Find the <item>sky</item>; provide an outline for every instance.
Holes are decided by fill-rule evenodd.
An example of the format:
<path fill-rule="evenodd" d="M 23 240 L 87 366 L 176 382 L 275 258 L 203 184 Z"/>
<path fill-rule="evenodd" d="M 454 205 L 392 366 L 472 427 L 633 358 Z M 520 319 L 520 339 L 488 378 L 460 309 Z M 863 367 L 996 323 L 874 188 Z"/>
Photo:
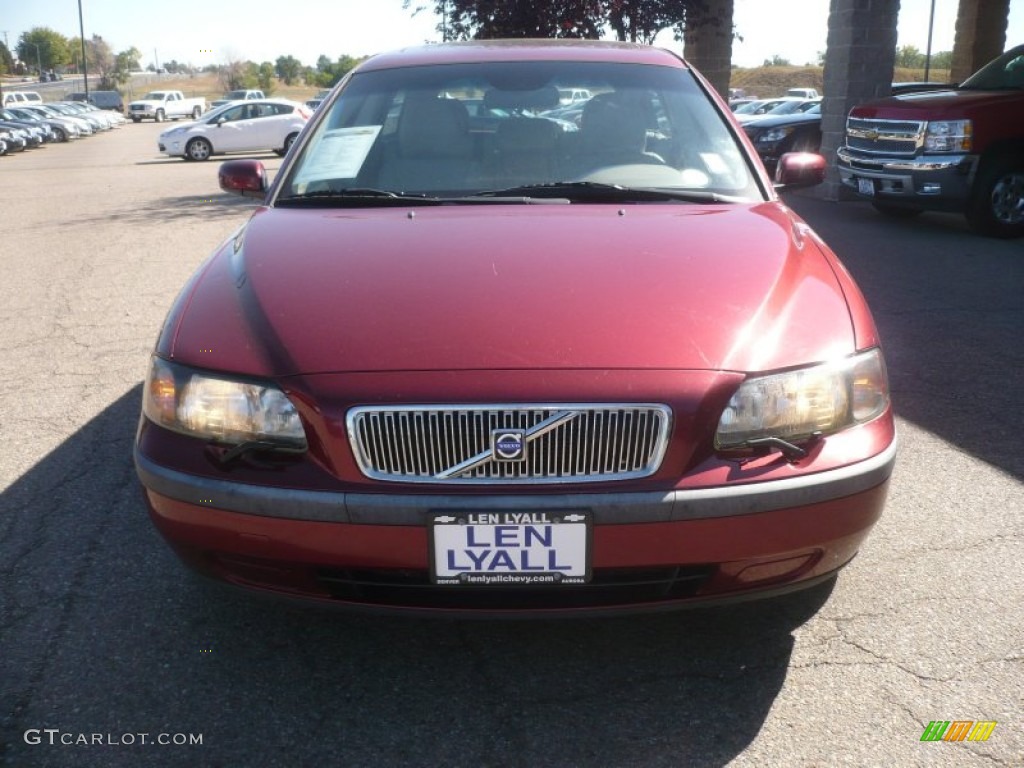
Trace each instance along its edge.
<path fill-rule="evenodd" d="M 343 55 L 358 57 L 389 49 L 441 40 L 435 15 L 425 12 L 416 16 L 402 8 L 402 0 L 172 0 L 171 4 L 141 0 L 0 0 L 0 37 L 13 49 L 22 33 L 36 26 L 49 27 L 68 37 L 79 37 L 78 7 L 81 2 L 86 36 L 101 35 L 116 52 L 135 46 L 142 52 L 142 66 L 173 60 L 201 67 L 234 60 L 273 61 L 280 55 L 293 55 L 305 65 L 314 65 L 321 54 L 334 60 Z M 758 66 L 777 54 L 796 65 L 815 63 L 826 42 L 829 0 L 735 0 L 734 21 L 739 38 L 733 42 L 733 64 L 742 67 Z M 924 52 L 927 46 L 928 21 L 932 0 L 901 0 L 897 46 L 912 45 Z M 958 0 L 935 0 L 932 52 L 952 50 Z M 1024 42 L 1024 0 L 1011 0 L 1007 47 Z M 668 48 L 682 50 L 669 34 L 663 34 L 656 43 Z M 429 0 L 417 0 L 413 4 L 432 4 Z"/>

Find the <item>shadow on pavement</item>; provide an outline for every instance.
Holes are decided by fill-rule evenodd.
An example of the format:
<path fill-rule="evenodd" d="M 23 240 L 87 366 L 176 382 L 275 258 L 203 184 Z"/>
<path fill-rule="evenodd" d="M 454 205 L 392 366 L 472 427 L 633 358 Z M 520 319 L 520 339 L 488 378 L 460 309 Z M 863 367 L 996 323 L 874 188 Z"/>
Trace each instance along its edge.
<path fill-rule="evenodd" d="M 795 194 L 785 199 L 824 239 L 843 260 L 865 293 L 882 335 L 897 414 L 975 456 L 1016 477 L 1024 479 L 1024 432 L 1020 415 L 1020 382 L 1024 361 L 1024 241 L 984 238 L 969 232 L 962 216 L 926 213 L 912 220 L 887 219 L 862 202 L 835 203 Z"/>
<path fill-rule="evenodd" d="M 555 621 L 464 622 L 357 616 L 251 597 L 190 577 L 151 527 L 129 457 L 141 394 L 137 385 L 0 494 L 0 626 L 3 636 L 0 766 L 320 765 L 587 766 L 726 764 L 755 739 L 785 680 L 794 644 L 793 631 L 816 613 L 830 594 L 833 582 L 790 597 L 723 608 L 626 618 Z M 70 736 L 99 734 L 115 743 L 84 746 L 25 743 L 25 730 L 50 728 Z M 126 745 L 122 734 L 202 734 L 202 745 L 176 746 Z"/>

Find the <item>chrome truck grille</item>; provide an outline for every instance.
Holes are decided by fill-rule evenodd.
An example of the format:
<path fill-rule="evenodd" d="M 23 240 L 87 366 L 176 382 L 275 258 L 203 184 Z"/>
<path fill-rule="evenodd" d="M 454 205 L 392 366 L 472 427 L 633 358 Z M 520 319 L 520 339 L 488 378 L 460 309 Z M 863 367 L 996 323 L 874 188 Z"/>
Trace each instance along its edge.
<path fill-rule="evenodd" d="M 595 482 L 640 478 L 656 473 L 666 450 L 671 422 L 671 409 L 661 404 L 540 404 L 534 405 L 398 406 L 353 408 L 347 415 L 348 436 L 360 469 L 369 478 L 383 481 L 458 484 L 529 484 Z"/>
<path fill-rule="evenodd" d="M 924 137 L 924 123 L 917 121 L 900 121 L 856 118 L 850 117 L 847 121 L 846 140 L 847 148 L 868 154 L 913 156 L 923 143 Z"/>

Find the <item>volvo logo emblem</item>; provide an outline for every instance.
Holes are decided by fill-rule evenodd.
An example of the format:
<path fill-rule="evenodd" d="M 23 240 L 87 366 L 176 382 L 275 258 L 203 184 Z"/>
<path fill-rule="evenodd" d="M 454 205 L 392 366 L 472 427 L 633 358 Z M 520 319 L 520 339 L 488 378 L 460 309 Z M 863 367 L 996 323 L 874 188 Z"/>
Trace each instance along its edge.
<path fill-rule="evenodd" d="M 492 453 L 493 459 L 497 461 L 523 461 L 526 457 L 526 438 L 524 430 L 505 429 L 501 430 L 494 430 L 491 435 Z"/>

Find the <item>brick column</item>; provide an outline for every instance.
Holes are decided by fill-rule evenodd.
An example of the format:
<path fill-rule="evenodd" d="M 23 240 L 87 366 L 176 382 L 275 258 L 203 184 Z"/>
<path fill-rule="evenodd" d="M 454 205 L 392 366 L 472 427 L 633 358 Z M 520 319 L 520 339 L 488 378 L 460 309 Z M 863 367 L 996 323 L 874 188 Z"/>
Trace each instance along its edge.
<path fill-rule="evenodd" d="M 1002 53 L 1006 44 L 1006 34 L 1008 22 L 1010 0 L 960 0 L 958 12 L 950 78 L 952 82 L 961 82 L 991 60 Z M 1014 44 L 1020 41 L 1014 40 Z"/>
<path fill-rule="evenodd" d="M 694 19 L 692 24 L 688 24 L 684 34 L 684 56 L 711 84 L 727 100 L 731 72 L 733 28 L 733 0 L 705 0 L 706 10 L 699 19 Z"/>
<path fill-rule="evenodd" d="M 846 116 L 853 105 L 890 94 L 896 49 L 899 0 L 831 0 L 829 17 L 826 55 L 823 78 L 822 139 L 821 152 L 829 162 L 826 181 L 816 189 L 818 196 L 833 200 L 846 198 L 835 167 L 835 153 L 843 140 Z"/>

